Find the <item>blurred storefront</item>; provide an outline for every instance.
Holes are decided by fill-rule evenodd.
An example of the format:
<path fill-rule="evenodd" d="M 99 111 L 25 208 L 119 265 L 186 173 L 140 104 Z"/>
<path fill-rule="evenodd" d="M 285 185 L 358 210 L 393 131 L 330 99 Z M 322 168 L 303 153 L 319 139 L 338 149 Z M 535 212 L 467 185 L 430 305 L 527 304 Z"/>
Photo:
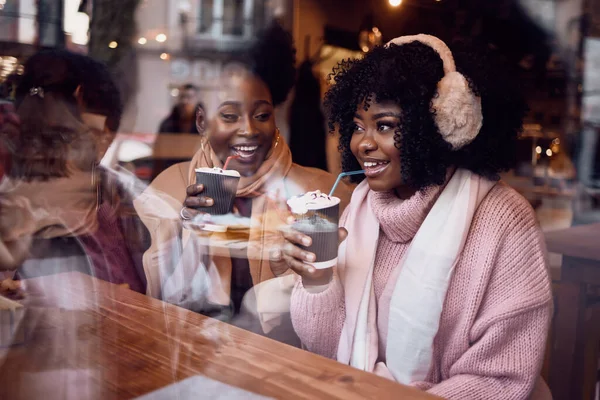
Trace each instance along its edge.
<path fill-rule="evenodd" d="M 89 21 L 89 17 L 81 7 L 83 3 L 79 0 L 0 0 L 0 83 L 4 82 L 10 75 L 22 73 L 22 64 L 30 56 L 40 49 L 45 48 L 66 48 L 73 51 L 86 53 L 87 49 Z M 4 92 L 3 97 L 8 95 Z"/>
<path fill-rule="evenodd" d="M 230 55 L 247 47 L 257 31 L 273 18 L 279 18 L 285 27 L 292 30 L 293 2 L 286 0 L 167 0 L 145 0 L 139 5 L 136 15 L 138 30 L 136 46 L 139 88 L 134 100 L 129 102 L 121 129 L 138 132 L 151 133 L 156 132 L 161 120 L 167 115 L 177 98 L 179 86 L 190 83 L 200 87 L 200 102 L 206 102 L 219 76 L 235 74 L 236 64 L 226 63 Z"/>

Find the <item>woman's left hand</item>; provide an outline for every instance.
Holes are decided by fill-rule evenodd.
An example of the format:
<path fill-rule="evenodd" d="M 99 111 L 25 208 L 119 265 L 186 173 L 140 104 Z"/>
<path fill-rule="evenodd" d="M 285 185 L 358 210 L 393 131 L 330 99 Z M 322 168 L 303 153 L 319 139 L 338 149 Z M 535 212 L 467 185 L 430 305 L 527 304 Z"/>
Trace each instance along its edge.
<path fill-rule="evenodd" d="M 199 195 L 204 191 L 204 185 L 200 184 L 194 184 L 186 187 L 186 197 L 180 215 L 183 221 L 183 224 L 186 229 L 202 229 L 203 224 L 200 221 L 202 216 L 208 216 L 210 215 L 196 209 L 200 207 L 211 207 L 214 203 L 214 199 L 204 196 Z"/>
<path fill-rule="evenodd" d="M 302 277 L 304 286 L 317 286 L 329 284 L 333 275 L 333 268 L 317 269 L 308 263 L 316 261 L 315 254 L 302 249 L 300 246 L 309 246 L 311 242 L 311 238 L 303 234 L 288 227 L 282 230 L 285 242 L 281 248 L 275 250 L 271 253 L 270 262 L 272 272 L 277 276 L 283 275 L 290 269 Z M 339 228 L 339 243 L 343 242 L 347 236 L 347 232 L 345 228 Z"/>

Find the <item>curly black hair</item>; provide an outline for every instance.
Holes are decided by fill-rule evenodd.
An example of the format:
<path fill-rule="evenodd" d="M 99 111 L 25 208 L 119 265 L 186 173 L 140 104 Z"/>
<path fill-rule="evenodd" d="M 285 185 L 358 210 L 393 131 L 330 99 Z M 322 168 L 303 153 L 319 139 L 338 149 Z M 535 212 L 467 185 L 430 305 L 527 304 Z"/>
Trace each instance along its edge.
<path fill-rule="evenodd" d="M 231 57 L 231 61 L 239 62 L 245 66 L 265 83 L 270 90 L 274 107 L 285 101 L 290 91 L 294 85 L 296 77 L 296 52 L 292 36 L 288 31 L 286 31 L 275 19 L 268 27 L 260 32 L 254 42 L 243 54 Z"/>
<path fill-rule="evenodd" d="M 483 125 L 477 138 L 470 144 L 455 152 L 443 139 L 434 121 L 434 113 L 431 102 L 436 93 L 437 84 L 444 76 L 442 60 L 434 49 L 419 42 L 375 48 L 362 59 L 341 61 L 329 77 L 334 84 L 326 94 L 324 103 L 328 116 L 328 124 L 331 132 L 338 130 L 340 134 L 340 150 L 342 154 L 342 169 L 346 171 L 362 169 L 349 148 L 354 129 L 353 119 L 358 106 L 363 104 L 366 110 L 373 101 L 381 102 L 392 101 L 402 109 L 402 117 L 395 135 L 396 146 L 401 154 L 402 176 L 404 183 L 417 190 L 444 183 L 447 169 L 452 166 L 466 169 L 487 178 L 497 181 L 499 172 L 511 169 L 516 161 L 516 144 L 527 108 L 516 81 L 499 56 L 489 49 L 476 47 L 471 44 L 459 43 L 452 47 L 458 71 L 467 77 L 470 87 L 482 100 Z M 360 181 L 364 176 L 357 176 L 354 181 Z"/>

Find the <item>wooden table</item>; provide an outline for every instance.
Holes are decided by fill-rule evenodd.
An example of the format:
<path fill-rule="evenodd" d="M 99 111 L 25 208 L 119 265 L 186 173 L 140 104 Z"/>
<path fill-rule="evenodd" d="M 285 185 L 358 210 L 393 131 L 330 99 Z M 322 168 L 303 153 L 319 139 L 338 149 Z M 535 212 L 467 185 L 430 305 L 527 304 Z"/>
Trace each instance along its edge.
<path fill-rule="evenodd" d="M 600 287 L 600 224 L 589 224 L 544 234 L 549 252 L 561 254 L 563 258 L 558 288 L 555 294 L 555 313 L 552 332 L 552 343 L 550 357 L 549 385 L 555 400 L 575 400 L 589 397 L 595 386 L 598 351 L 598 342 L 600 338 L 596 311 L 590 312 L 590 299 L 587 293 L 588 286 Z M 590 370 L 588 380 L 585 375 L 586 370 Z M 585 368 L 586 364 L 590 364 L 590 368 Z M 594 318 L 586 318 L 586 314 L 590 316 Z M 591 350 L 588 343 L 592 344 Z"/>
<path fill-rule="evenodd" d="M 433 399 L 430 395 L 376 376 L 242 330 L 226 324 L 79 273 L 70 273 L 27 280 L 28 306 L 26 319 L 29 334 L 24 345 L 4 351 L 4 362 L 0 367 L 0 399 L 130 399 L 153 391 L 192 376 L 201 375 L 255 393 L 275 398 L 290 399 L 357 399 L 372 398 Z M 0 364 L 3 357 L 0 348 Z"/>

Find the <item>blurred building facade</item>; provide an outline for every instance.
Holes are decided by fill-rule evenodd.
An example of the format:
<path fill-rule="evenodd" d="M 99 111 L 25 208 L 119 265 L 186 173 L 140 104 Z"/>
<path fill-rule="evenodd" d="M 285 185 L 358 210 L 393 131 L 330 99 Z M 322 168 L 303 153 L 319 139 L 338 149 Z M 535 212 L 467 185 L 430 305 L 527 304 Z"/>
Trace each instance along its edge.
<path fill-rule="evenodd" d="M 0 0 L 0 83 L 9 75 L 20 71 L 21 66 L 25 59 L 40 49 L 45 48 L 67 48 L 74 51 L 85 52 L 88 39 L 89 16 L 79 8 L 82 4 L 81 0 Z"/>
<path fill-rule="evenodd" d="M 238 67 L 226 61 L 231 53 L 241 51 L 250 44 L 255 34 L 273 18 L 278 18 L 291 32 L 293 24 L 293 0 L 144 0 L 139 6 L 136 15 L 139 36 L 136 45 L 137 62 L 139 81 L 137 94 L 127 107 L 122 129 L 146 133 L 156 132 L 160 121 L 166 116 L 176 100 L 179 86 L 190 82 L 200 88 L 200 101 L 205 103 L 220 76 L 234 74 Z"/>

